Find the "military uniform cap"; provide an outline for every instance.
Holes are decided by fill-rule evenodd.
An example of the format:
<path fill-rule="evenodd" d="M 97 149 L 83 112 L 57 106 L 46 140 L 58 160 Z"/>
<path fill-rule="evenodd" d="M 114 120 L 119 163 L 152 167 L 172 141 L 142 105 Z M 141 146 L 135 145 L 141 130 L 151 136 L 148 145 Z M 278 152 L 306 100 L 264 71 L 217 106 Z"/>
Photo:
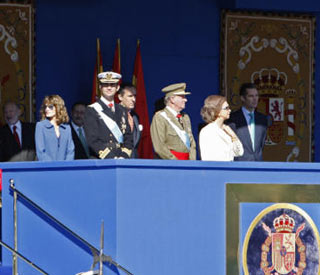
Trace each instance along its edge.
<path fill-rule="evenodd" d="M 98 74 L 98 79 L 100 83 L 118 83 L 122 77 L 121 74 L 116 73 L 111 71 L 107 72 L 103 72 Z"/>
<path fill-rule="evenodd" d="M 186 83 L 175 83 L 177 84 L 172 84 L 163 88 L 162 91 L 162 92 L 166 93 L 166 97 L 172 96 L 175 95 L 187 95 L 192 93 L 188 92 L 185 91 L 186 87 Z"/>

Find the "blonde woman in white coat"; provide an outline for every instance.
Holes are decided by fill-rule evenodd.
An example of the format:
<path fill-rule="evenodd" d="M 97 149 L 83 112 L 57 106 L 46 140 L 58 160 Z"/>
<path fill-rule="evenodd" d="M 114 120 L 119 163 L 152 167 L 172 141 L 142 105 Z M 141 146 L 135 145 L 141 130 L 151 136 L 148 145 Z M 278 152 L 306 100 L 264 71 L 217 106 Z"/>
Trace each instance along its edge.
<path fill-rule="evenodd" d="M 223 123 L 229 118 L 231 111 L 225 97 L 217 95 L 212 95 L 207 97 L 201 110 L 201 115 L 204 121 L 208 123 L 205 127 L 201 129 L 199 136 L 199 140 L 201 159 L 211 161 L 233 161 L 235 157 L 242 156 L 244 151 L 242 144 L 235 133 L 228 125 Z"/>

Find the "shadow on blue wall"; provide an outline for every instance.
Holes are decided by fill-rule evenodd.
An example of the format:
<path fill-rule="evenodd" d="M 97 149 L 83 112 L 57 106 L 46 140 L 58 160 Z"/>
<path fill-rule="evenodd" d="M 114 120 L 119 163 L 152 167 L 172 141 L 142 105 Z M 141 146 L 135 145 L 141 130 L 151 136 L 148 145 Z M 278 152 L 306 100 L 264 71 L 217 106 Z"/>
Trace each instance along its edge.
<path fill-rule="evenodd" d="M 94 261 L 94 257 L 98 257 L 100 252 L 99 250 L 85 240 L 80 236 L 75 233 L 69 228 L 67 227 L 49 213 L 33 202 L 29 198 L 20 196 L 18 194 L 18 201 L 27 208 L 33 213 L 53 228 L 58 232 L 71 241 L 80 248 L 92 256 L 92 262 Z M 108 262 L 104 262 L 104 266 L 116 274 L 120 274 L 116 266 Z M 10 188 L 10 194 L 13 200 L 13 192 Z M 97 269 L 97 264 L 93 267 Z M 99 262 L 98 265 L 99 267 Z"/>

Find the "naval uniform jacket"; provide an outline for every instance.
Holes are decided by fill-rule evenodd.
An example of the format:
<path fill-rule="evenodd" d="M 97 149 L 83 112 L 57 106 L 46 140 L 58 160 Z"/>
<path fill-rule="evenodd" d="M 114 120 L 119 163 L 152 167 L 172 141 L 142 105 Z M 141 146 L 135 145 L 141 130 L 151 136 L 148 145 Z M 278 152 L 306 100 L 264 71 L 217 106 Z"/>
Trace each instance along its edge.
<path fill-rule="evenodd" d="M 158 156 L 162 159 L 178 159 L 169 151 L 172 150 L 178 152 L 189 153 L 189 160 L 196 160 L 196 144 L 192 132 L 191 128 L 191 124 L 189 116 L 185 113 L 181 113 L 182 117 L 181 118 L 183 126 L 181 126 L 176 117 L 166 108 L 157 112 L 154 116 L 151 125 L 151 134 L 152 142 L 154 150 Z M 190 141 L 190 152 L 187 148 L 176 132 L 166 119 L 161 115 L 161 112 L 165 112 L 171 121 L 180 129 L 186 131 L 189 137 Z"/>
<path fill-rule="evenodd" d="M 103 120 L 98 113 L 90 104 L 86 109 L 84 120 L 84 128 L 88 146 L 89 146 L 91 157 L 96 158 L 117 158 L 121 157 L 126 158 L 130 158 L 133 147 L 133 137 L 128 121 L 127 110 L 122 106 L 118 104 L 114 104 L 114 112 L 100 99 L 96 102 L 101 105 L 103 113 L 116 122 L 123 135 L 123 143 L 119 144 L 117 140 Z M 101 152 L 104 151 L 105 153 L 103 157 L 101 157 Z"/>
<path fill-rule="evenodd" d="M 244 148 L 244 152 L 243 156 L 235 158 L 235 161 L 263 161 L 263 155 L 262 155 L 267 133 L 268 121 L 267 116 L 261 113 L 256 111 L 254 112 L 255 122 L 255 147 L 253 151 L 252 143 L 248 127 L 247 121 L 243 113 L 242 109 L 240 109 L 230 114 L 230 118 L 227 122 L 232 129 L 236 134 L 240 140 Z"/>

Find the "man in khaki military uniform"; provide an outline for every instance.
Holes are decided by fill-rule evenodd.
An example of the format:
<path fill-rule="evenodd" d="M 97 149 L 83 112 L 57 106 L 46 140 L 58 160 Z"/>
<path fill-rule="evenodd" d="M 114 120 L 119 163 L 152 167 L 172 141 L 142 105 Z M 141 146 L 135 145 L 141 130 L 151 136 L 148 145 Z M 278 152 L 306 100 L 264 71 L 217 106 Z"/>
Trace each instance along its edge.
<path fill-rule="evenodd" d="M 186 83 L 178 83 L 167 86 L 161 90 L 165 93 L 165 99 L 164 99 L 166 107 L 155 114 L 152 120 L 151 127 L 151 136 L 154 149 L 159 158 L 164 159 L 195 160 L 196 158 L 196 144 L 192 132 L 190 118 L 186 113 L 180 113 L 185 107 L 187 100 L 185 96 L 191 93 L 185 91 L 186 87 Z"/>

